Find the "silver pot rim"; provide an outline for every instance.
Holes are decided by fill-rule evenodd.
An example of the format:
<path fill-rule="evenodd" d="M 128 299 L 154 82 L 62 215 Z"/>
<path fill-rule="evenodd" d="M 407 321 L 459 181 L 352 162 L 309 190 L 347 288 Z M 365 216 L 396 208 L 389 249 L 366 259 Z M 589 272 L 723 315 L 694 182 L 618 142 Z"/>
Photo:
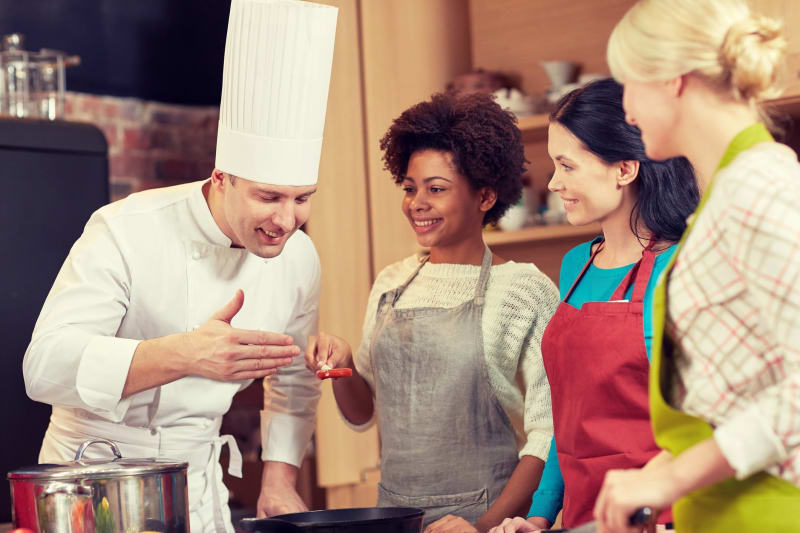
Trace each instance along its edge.
<path fill-rule="evenodd" d="M 103 439 L 93 439 L 84 442 L 76 453 L 75 460 L 70 462 L 50 464 L 40 464 L 13 470 L 7 473 L 8 480 L 61 480 L 113 478 L 186 471 L 189 463 L 165 458 L 122 458 L 117 447 L 113 442 Z M 109 445 L 115 457 L 113 460 L 83 460 L 83 454 L 88 447 L 97 443 L 101 443 Z"/>
<path fill-rule="evenodd" d="M 124 459 L 111 461 L 85 461 L 54 464 L 42 464 L 10 471 L 7 476 L 9 480 L 29 479 L 34 480 L 60 480 L 75 479 L 114 478 L 161 473 L 177 472 L 188 469 L 188 462 L 175 462 L 167 460 L 152 460 L 144 459 L 128 460 Z"/>

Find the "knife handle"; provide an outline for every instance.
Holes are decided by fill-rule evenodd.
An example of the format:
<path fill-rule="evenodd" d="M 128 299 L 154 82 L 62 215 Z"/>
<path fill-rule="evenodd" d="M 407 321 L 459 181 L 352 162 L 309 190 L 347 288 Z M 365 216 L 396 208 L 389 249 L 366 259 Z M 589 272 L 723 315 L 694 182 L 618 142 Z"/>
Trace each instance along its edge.
<path fill-rule="evenodd" d="M 649 507 L 643 507 L 637 509 L 629 519 L 629 525 L 640 525 L 647 524 L 654 515 L 653 509 Z M 552 529 L 546 530 L 550 533 L 568 533 L 572 531 L 577 531 L 574 529 Z M 585 526 L 593 527 L 596 522 L 592 522 L 578 528 L 582 532 Z M 595 529 L 591 529 L 591 531 L 595 531 Z"/>
<path fill-rule="evenodd" d="M 643 507 L 637 509 L 634 513 L 629 519 L 629 524 L 634 525 L 647 524 L 653 516 L 654 512 L 651 507 Z"/>

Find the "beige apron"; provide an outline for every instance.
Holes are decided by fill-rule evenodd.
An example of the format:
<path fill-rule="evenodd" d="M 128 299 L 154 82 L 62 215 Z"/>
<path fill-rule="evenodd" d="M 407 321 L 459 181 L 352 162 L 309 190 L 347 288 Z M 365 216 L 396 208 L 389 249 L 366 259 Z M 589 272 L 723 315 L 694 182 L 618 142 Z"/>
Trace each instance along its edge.
<path fill-rule="evenodd" d="M 403 285 L 382 295 L 371 349 L 375 382 L 376 408 L 381 441 L 381 483 L 379 488 L 378 506 L 407 506 L 424 508 L 426 525 L 448 514 L 459 516 L 472 523 L 476 522 L 496 500 L 519 462 L 512 425 L 490 386 L 483 348 L 482 312 L 492 259 L 491 251 L 486 248 L 474 298 L 452 309 L 436 308 L 395 309 L 396 302 L 423 266 L 424 261 Z"/>

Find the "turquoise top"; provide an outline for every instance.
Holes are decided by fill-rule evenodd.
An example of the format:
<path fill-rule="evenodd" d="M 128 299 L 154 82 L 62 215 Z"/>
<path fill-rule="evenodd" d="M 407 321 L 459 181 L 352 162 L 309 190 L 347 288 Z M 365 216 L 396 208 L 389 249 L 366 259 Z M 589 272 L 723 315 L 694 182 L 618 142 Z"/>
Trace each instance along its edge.
<path fill-rule="evenodd" d="M 555 439 L 553 439 L 539 486 L 533 497 L 532 504 L 528 516 L 543 516 L 553 523 L 563 503 L 564 484 L 558 462 Z M 567 303 L 579 308 L 587 301 L 608 301 L 616 289 L 633 266 L 633 264 L 609 269 L 598 268 L 592 263 L 575 288 Z M 645 345 L 649 360 L 652 337 L 653 312 L 652 307 L 654 290 L 658 279 L 675 251 L 677 245 L 672 245 L 657 256 L 644 298 L 643 331 Z M 560 292 L 562 300 L 590 257 L 593 240 L 579 245 L 569 251 L 562 261 L 560 273 Z M 630 299 L 632 295 L 633 286 L 631 284 L 624 297 Z"/>

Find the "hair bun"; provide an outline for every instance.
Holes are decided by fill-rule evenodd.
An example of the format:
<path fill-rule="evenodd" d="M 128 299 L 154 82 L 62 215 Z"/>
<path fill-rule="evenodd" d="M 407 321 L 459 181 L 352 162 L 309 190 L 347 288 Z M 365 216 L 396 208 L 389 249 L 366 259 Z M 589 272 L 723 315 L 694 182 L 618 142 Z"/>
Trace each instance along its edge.
<path fill-rule="evenodd" d="M 745 100 L 759 99 L 777 96 L 779 92 L 774 86 L 784 57 L 787 43 L 782 31 L 782 25 L 779 21 L 758 15 L 751 15 L 732 25 L 726 34 L 720 49 L 720 61 L 727 79 L 736 97 Z"/>

